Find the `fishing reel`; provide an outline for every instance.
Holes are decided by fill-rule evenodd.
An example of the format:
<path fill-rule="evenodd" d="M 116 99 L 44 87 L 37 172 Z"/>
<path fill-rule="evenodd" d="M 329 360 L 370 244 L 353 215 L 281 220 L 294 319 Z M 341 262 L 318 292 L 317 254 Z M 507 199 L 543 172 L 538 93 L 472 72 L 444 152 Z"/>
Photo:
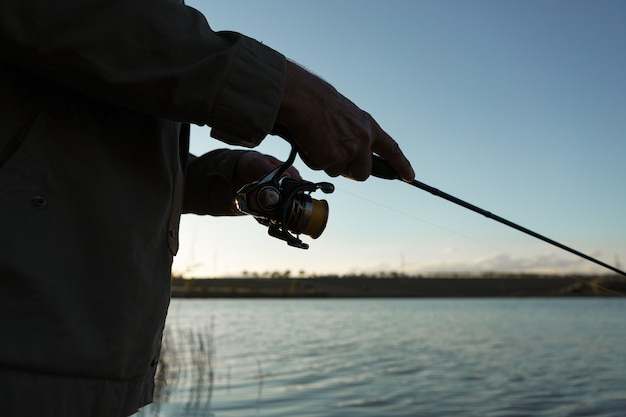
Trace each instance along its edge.
<path fill-rule="evenodd" d="M 320 236 L 326 226 L 328 217 L 329 207 L 326 200 L 317 200 L 311 197 L 310 193 L 319 189 L 326 194 L 334 192 L 333 184 L 326 182 L 315 183 L 307 181 L 283 177 L 284 172 L 293 164 L 296 156 L 296 149 L 292 148 L 289 158 L 281 165 L 258 180 L 242 187 L 236 194 L 235 203 L 239 211 L 253 216 L 260 223 L 268 227 L 268 234 L 276 238 L 286 241 L 288 245 L 303 249 L 308 249 L 309 245 L 299 239 L 298 235 L 303 234 L 310 236 L 314 239 Z"/>

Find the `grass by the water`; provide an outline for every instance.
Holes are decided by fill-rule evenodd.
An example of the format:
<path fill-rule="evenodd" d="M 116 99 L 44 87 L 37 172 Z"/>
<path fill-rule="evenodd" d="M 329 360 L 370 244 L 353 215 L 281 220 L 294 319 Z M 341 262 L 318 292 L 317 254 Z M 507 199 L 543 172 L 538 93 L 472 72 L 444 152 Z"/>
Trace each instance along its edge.
<path fill-rule="evenodd" d="M 176 402 L 184 401 L 184 415 L 189 417 L 198 416 L 210 416 L 209 410 L 214 385 L 215 353 L 215 348 L 212 336 L 213 331 L 212 325 L 199 329 L 183 329 L 167 326 L 164 333 L 161 354 L 157 368 L 156 385 L 153 404 L 141 410 L 138 416 L 165 416 L 161 407 L 173 400 L 176 394 Z"/>

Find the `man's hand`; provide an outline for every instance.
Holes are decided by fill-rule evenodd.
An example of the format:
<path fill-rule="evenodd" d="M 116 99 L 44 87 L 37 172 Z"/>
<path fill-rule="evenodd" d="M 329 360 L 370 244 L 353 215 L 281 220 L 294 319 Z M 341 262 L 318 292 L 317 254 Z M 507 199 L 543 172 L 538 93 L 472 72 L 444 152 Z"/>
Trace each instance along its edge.
<path fill-rule="evenodd" d="M 276 122 L 282 128 L 286 129 L 298 148 L 301 158 L 310 168 L 323 170 L 332 177 L 340 175 L 360 181 L 367 179 L 371 172 L 372 160 L 372 153 L 376 153 L 388 162 L 405 182 L 413 180 L 415 175 L 410 163 L 403 154 L 398 145 L 378 124 L 370 115 L 359 108 L 329 84 L 297 65 L 288 61 L 284 91 Z"/>
<path fill-rule="evenodd" d="M 282 164 L 282 162 L 272 156 L 267 155 L 254 151 L 245 151 L 239 158 L 236 163 L 233 178 L 233 191 L 235 192 L 245 185 L 258 180 L 269 172 Z M 301 179 L 299 172 L 292 166 L 285 171 L 284 176 L 296 179 Z"/>

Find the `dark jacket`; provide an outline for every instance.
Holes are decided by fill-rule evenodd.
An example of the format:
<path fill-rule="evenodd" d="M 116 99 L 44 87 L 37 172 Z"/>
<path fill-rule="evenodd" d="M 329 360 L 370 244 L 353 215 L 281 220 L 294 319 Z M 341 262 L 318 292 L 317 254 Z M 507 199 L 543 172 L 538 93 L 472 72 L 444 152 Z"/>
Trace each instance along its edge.
<path fill-rule="evenodd" d="M 0 5 L 0 416 L 126 416 L 150 402 L 170 292 L 170 266 L 178 245 L 178 220 L 182 211 L 210 214 L 233 214 L 230 178 L 238 153 L 233 151 L 216 151 L 198 158 L 188 156 L 189 123 L 212 126 L 212 135 L 231 144 L 254 146 L 272 129 L 281 94 L 285 64 L 283 56 L 253 40 L 236 33 L 214 33 L 196 10 L 169 0 L 75 0 L 41 1 L 1 0 Z"/>

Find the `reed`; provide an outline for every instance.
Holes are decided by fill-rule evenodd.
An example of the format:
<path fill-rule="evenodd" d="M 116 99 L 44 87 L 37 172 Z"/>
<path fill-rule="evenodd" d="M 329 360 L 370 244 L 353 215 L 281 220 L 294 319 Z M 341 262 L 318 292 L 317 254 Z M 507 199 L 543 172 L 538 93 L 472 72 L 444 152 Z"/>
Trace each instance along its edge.
<path fill-rule="evenodd" d="M 212 336 L 213 332 L 213 323 L 202 328 L 188 329 L 167 325 L 164 332 L 160 359 L 157 369 L 153 404 L 142 409 L 136 416 L 166 416 L 164 408 L 165 404 L 176 404 L 177 409 L 181 409 L 181 415 L 192 417 L 206 417 L 211 416 L 210 407 L 214 384 L 215 354 L 215 348 Z"/>

